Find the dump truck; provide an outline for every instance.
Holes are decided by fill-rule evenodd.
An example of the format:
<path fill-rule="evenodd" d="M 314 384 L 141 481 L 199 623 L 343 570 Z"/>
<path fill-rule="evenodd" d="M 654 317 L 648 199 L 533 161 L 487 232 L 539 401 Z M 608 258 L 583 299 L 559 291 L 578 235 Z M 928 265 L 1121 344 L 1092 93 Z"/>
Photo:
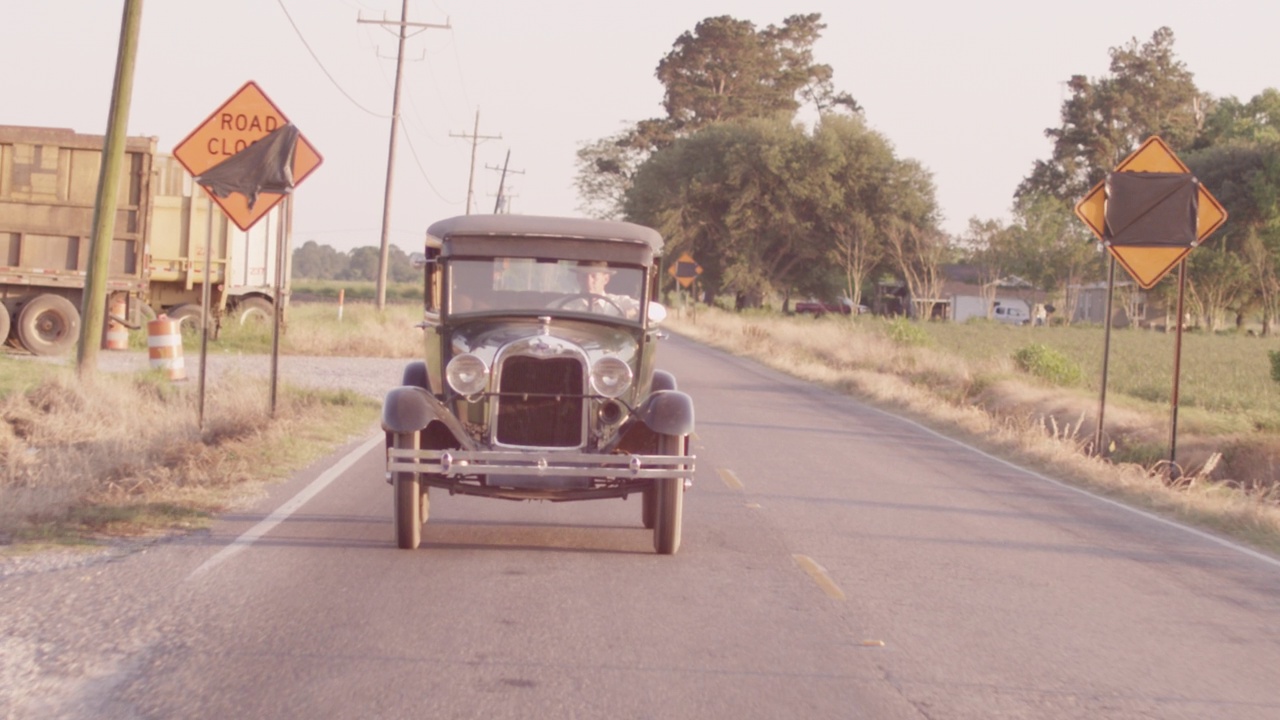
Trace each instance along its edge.
<path fill-rule="evenodd" d="M 209 265 L 211 329 L 214 333 L 227 322 L 269 321 L 274 311 L 277 257 L 284 215 L 279 205 L 246 233 L 233 226 L 172 156 L 157 152 L 156 137 L 129 137 L 126 142 L 106 284 L 110 319 L 135 329 L 162 313 L 182 321 L 185 329 L 199 329 L 206 271 L 205 248 L 212 228 L 212 261 Z M 0 338 L 39 356 L 68 354 L 79 338 L 81 309 L 88 272 L 95 204 L 104 144 L 104 136 L 80 134 L 68 129 L 0 125 Z M 285 257 L 281 299 L 288 302 L 289 257 Z"/>

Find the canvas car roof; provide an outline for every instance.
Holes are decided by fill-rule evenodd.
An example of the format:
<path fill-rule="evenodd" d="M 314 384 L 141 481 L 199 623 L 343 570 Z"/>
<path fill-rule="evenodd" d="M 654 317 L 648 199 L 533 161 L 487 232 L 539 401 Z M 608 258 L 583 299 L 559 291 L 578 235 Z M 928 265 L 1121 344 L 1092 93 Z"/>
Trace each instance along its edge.
<path fill-rule="evenodd" d="M 439 245 L 442 255 L 494 256 L 511 255 L 587 260 L 594 259 L 650 265 L 663 248 L 663 240 L 658 232 L 650 228 L 627 222 L 565 217 L 498 214 L 457 216 L 432 223 L 427 232 L 429 245 Z"/>

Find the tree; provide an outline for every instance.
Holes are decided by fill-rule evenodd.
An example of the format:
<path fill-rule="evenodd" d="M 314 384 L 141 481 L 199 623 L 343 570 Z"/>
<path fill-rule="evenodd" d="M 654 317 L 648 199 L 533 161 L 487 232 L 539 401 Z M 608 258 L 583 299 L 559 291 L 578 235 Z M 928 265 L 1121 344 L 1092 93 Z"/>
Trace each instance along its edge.
<path fill-rule="evenodd" d="M 1124 46 L 1111 48 L 1110 76 L 1092 80 L 1080 75 L 1073 76 L 1067 85 L 1072 95 L 1063 103 L 1060 127 L 1046 129 L 1045 134 L 1054 144 L 1051 160 L 1035 162 L 1032 173 L 1022 181 L 1016 195 L 1051 194 L 1064 199 L 1080 198 L 1151 135 L 1158 135 L 1176 151 L 1194 147 L 1211 100 L 1196 89 L 1191 71 L 1173 54 L 1174 32 L 1165 26 L 1154 32 L 1150 40 L 1140 45 L 1135 37 Z"/>
<path fill-rule="evenodd" d="M 1008 252 L 1010 256 L 1009 269 L 1044 292 L 1061 297 L 1059 317 L 1069 324 L 1074 316 L 1079 302 L 1079 290 L 1085 282 L 1102 278 L 1105 257 L 1087 228 L 1074 216 L 1072 203 L 1049 194 L 1035 194 L 1022 197 L 1016 202 Z"/>
<path fill-rule="evenodd" d="M 616 135 L 583 144 L 577 152 L 577 172 L 575 183 L 580 199 L 578 210 L 588 216 L 603 219 L 616 219 L 621 217 L 626 192 L 630 187 L 638 167 L 648 155 L 648 151 L 639 146 L 632 132 L 622 132 Z"/>
<path fill-rule="evenodd" d="M 813 63 L 812 47 L 826 27 L 817 13 L 787 17 L 781 27 L 771 25 L 758 32 L 753 23 L 724 16 L 712 17 L 699 22 L 693 31 L 683 33 L 676 41 L 672 50 L 658 64 L 656 76 L 665 88 L 663 104 L 669 121 L 677 133 L 689 133 L 714 122 L 748 118 L 768 117 L 781 113 L 793 118 L 803 98 L 811 99 L 820 110 L 840 106 L 856 110 L 856 103 L 846 94 L 835 93 L 831 85 L 833 71 L 829 65 Z"/>
<path fill-rule="evenodd" d="M 845 291 L 854 302 L 862 302 L 864 284 L 885 261 L 883 229 L 896 219 L 922 226 L 935 226 L 937 215 L 932 178 L 918 164 L 897 159 L 888 140 L 868 127 L 860 116 L 823 115 L 814 130 L 813 141 L 818 155 L 812 173 L 817 207 L 816 236 L 829 244 L 828 257 L 841 272 Z"/>
<path fill-rule="evenodd" d="M 292 264 L 292 272 L 295 277 L 317 279 L 333 279 L 344 269 L 347 263 L 347 258 L 328 245 L 321 245 L 312 240 L 308 240 L 293 251 Z"/>
<path fill-rule="evenodd" d="M 933 317 L 934 308 L 941 296 L 942 279 L 941 268 L 949 259 L 951 251 L 947 237 L 936 229 L 919 227 L 900 220 L 894 220 L 884 229 L 887 253 L 894 262 L 906 285 L 912 302 L 907 315 L 927 320 Z"/>
<path fill-rule="evenodd" d="M 970 218 L 968 231 L 963 240 L 969 252 L 969 262 L 976 268 L 979 287 L 988 319 L 992 319 L 997 289 L 1009 274 L 1009 268 L 1017 262 L 1013 229 L 996 220 L 983 221 L 976 218 Z"/>
<path fill-rule="evenodd" d="M 1193 253 L 1189 266 L 1199 286 L 1234 279 L 1231 273 L 1224 274 L 1225 261 L 1201 262 L 1197 257 L 1205 248 L 1214 248 L 1238 256 L 1239 265 L 1248 273 L 1247 287 L 1238 295 L 1228 292 L 1240 316 L 1248 308 L 1262 311 L 1263 331 L 1269 333 L 1280 299 L 1280 145 L 1280 139 L 1271 139 L 1274 122 L 1280 121 L 1280 114 L 1271 119 L 1264 111 L 1256 110 L 1246 116 L 1240 113 L 1233 122 L 1223 122 L 1220 114 L 1213 125 L 1225 138 L 1198 152 L 1188 155 L 1186 162 L 1196 176 L 1222 204 L 1229 214 L 1229 221 Z M 1250 101 L 1256 108 L 1265 105 L 1265 98 L 1280 99 L 1273 90 Z M 1222 104 L 1229 106 L 1237 103 L 1232 99 Z"/>
<path fill-rule="evenodd" d="M 831 66 L 813 62 L 812 49 L 825 27 L 819 14 L 789 16 L 780 28 L 772 25 L 758 31 L 753 23 L 724 16 L 707 18 L 677 38 L 671 51 L 660 60 L 655 74 L 664 87 L 664 117 L 643 120 L 616 135 L 585 143 L 578 151 L 576 184 L 585 213 L 595 217 L 617 217 L 621 213 L 622 197 L 632 184 L 636 169 L 652 154 L 712 123 L 783 115 L 790 119 L 807 102 L 823 113 L 846 112 L 856 115 L 861 110 L 849 94 L 835 91 Z"/>
<path fill-rule="evenodd" d="M 812 294 L 831 287 L 841 242 L 845 243 L 846 269 L 865 276 L 875 264 L 885 225 L 895 219 L 925 229 L 934 227 L 937 212 L 931 177 L 916 163 L 896 159 L 887 141 L 856 118 L 825 116 L 812 135 L 781 117 L 712 124 L 656 153 L 640 167 L 626 199 L 626 217 L 658 229 L 671 243 L 668 253 L 691 252 L 706 269 L 698 283 L 713 293 L 732 292 L 744 306 L 756 306 L 771 292 L 787 293 L 793 287 Z M 859 287 L 850 294 L 858 300 Z"/>

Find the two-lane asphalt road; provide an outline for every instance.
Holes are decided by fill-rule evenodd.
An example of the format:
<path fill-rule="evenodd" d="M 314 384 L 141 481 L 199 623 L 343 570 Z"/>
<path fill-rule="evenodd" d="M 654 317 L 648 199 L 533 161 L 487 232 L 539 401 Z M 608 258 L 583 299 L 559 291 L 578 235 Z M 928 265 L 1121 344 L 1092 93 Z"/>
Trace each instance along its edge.
<path fill-rule="evenodd" d="M 660 365 L 675 372 L 697 404 L 697 479 L 686 499 L 683 549 L 673 557 L 654 556 L 638 502 L 519 503 L 435 494 L 420 551 L 397 551 L 392 540 L 390 493 L 377 440 L 356 444 L 276 490 L 256 511 L 223 518 L 212 532 L 156 545 L 111 561 L 0 581 L 1 661 L 10 717 L 173 718 L 1280 718 L 1280 562 L 1028 473 L 886 413 L 680 339 L 662 347 Z"/>

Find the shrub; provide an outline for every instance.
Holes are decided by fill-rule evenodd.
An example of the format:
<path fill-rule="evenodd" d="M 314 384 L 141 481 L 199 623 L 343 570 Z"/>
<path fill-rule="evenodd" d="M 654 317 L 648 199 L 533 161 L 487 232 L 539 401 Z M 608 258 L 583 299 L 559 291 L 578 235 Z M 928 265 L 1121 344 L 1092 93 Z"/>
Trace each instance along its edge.
<path fill-rule="evenodd" d="M 1083 376 L 1081 369 L 1073 360 L 1055 349 L 1039 343 L 1034 343 L 1016 351 L 1014 355 L 1015 364 L 1024 371 L 1057 385 L 1066 386 L 1079 384 Z"/>
<path fill-rule="evenodd" d="M 896 317 L 887 324 L 886 334 L 890 340 L 899 345 L 906 346 L 927 346 L 931 340 L 925 330 L 916 323 L 904 317 Z"/>

